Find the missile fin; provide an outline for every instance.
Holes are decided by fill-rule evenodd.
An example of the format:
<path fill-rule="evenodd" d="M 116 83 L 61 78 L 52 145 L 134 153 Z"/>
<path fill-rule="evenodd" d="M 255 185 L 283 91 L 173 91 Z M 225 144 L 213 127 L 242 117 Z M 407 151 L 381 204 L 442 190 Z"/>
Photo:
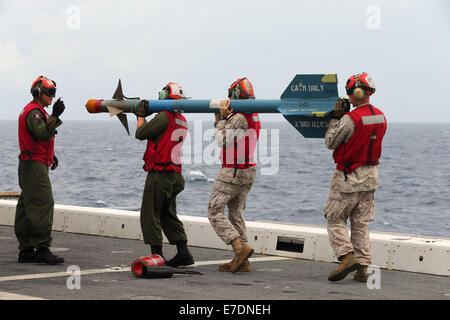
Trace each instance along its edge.
<path fill-rule="evenodd" d="M 127 115 L 124 113 L 121 113 L 117 114 L 117 116 L 127 132 L 129 136 L 130 136 L 130 135 L 127 119 Z"/>
<path fill-rule="evenodd" d="M 299 101 L 298 106 L 293 106 L 283 105 L 278 107 L 277 109 L 292 126 L 306 138 L 324 138 L 327 130 L 330 119 L 330 112 L 334 107 L 335 98 L 329 98 L 329 99 L 305 101 Z"/>
<path fill-rule="evenodd" d="M 123 90 L 122 89 L 121 80 L 119 79 L 118 85 L 112 98 L 118 100 L 124 100 Z"/>
<path fill-rule="evenodd" d="M 112 117 L 123 112 L 123 110 L 115 107 L 107 106 L 106 106 L 109 112 L 110 116 L 111 117 Z"/>

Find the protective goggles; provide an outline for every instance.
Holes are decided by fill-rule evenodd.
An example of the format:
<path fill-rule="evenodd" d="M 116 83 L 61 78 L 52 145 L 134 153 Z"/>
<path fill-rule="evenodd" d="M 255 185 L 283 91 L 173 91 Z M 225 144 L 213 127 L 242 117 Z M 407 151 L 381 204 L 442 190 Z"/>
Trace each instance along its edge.
<path fill-rule="evenodd" d="M 42 90 L 43 93 L 50 97 L 55 97 L 56 93 L 56 87 L 51 88 L 47 88 L 43 87 Z"/>

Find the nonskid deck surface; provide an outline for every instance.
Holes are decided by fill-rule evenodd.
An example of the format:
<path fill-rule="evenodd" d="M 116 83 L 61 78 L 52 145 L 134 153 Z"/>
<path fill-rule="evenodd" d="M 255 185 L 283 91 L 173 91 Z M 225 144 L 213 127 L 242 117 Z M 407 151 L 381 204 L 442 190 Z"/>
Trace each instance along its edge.
<path fill-rule="evenodd" d="M 149 254 L 148 248 L 142 241 L 121 239 L 57 232 L 53 232 L 53 252 L 65 258 L 65 264 L 53 266 L 32 263 L 22 264 L 17 263 L 17 241 L 15 237 L 13 227 L 0 226 L 0 299 L 46 299 L 69 300 L 88 299 L 105 300 L 110 299 L 133 300 L 153 299 L 174 300 L 253 300 L 364 299 L 438 299 L 450 300 L 450 278 L 446 277 L 387 270 L 380 270 L 379 290 L 372 282 L 372 289 L 368 288 L 367 284 L 354 281 L 352 273 L 340 282 L 332 283 L 327 280 L 327 275 L 338 265 L 333 263 L 325 263 L 271 256 L 253 255 L 251 263 L 252 272 L 231 274 L 217 271 L 218 264 L 230 260 L 233 254 L 229 251 L 195 247 L 189 247 L 197 263 L 191 268 L 204 274 L 202 275 L 176 275 L 168 279 L 142 279 L 134 277 L 129 268 L 131 263 L 135 258 Z M 164 254 L 166 258 L 171 258 L 177 250 L 174 246 L 164 245 Z M 66 273 L 68 269 L 81 272 L 78 290 L 73 272 Z"/>

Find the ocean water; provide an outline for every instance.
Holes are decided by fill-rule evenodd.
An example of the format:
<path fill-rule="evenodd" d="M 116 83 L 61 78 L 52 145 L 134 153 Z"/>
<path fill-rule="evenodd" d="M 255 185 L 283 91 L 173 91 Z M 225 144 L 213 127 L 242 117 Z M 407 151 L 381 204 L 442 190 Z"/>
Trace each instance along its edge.
<path fill-rule="evenodd" d="M 436 124 L 412 124 L 390 123 L 383 144 L 383 154 L 379 165 L 380 183 L 375 199 L 376 216 L 370 227 L 371 231 L 393 232 L 450 238 L 450 123 Z M 147 142 L 134 139 L 135 121 L 130 121 L 131 136 L 127 135 L 119 122 L 112 120 L 66 121 L 57 131 L 55 152 L 59 160 L 59 167 L 50 173 L 55 203 L 81 206 L 118 208 L 139 211 L 146 174 L 142 169 L 142 158 Z M 257 153 L 264 164 L 258 166 L 258 175 L 248 198 L 245 214 L 246 221 L 262 220 L 326 226 L 322 210 L 327 199 L 334 166 L 330 150 L 326 149 L 323 139 L 305 139 L 285 121 L 261 123 L 267 134 L 259 140 L 269 141 L 267 153 L 260 146 Z M 206 217 L 209 198 L 214 179 L 221 166 L 212 162 L 213 154 L 207 150 L 213 146 L 211 121 L 190 122 L 191 143 L 186 142 L 185 163 L 182 170 L 186 181 L 185 189 L 177 198 L 178 213 Z M 1 147 L 0 156 L 0 191 L 19 191 L 17 172 L 18 161 L 17 122 L 12 120 L 0 120 Z M 279 140 L 279 144 L 273 143 L 271 139 Z"/>

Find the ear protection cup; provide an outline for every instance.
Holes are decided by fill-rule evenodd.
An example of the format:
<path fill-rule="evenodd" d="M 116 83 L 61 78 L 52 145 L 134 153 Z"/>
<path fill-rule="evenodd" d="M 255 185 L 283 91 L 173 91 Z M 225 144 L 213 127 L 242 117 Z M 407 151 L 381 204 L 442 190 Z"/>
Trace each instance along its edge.
<path fill-rule="evenodd" d="M 31 89 L 31 93 L 34 98 L 38 98 L 40 96 L 41 92 L 41 91 L 40 87 L 36 86 Z"/>
<path fill-rule="evenodd" d="M 31 87 L 30 92 L 34 98 L 36 98 L 40 96 L 41 92 L 41 88 L 43 76 L 41 74 L 33 83 Z"/>
<path fill-rule="evenodd" d="M 239 99 L 240 97 L 240 90 L 236 87 L 230 90 L 229 98 L 232 99 Z"/>
<path fill-rule="evenodd" d="M 353 92 L 353 96 L 354 95 L 356 99 L 363 99 L 363 98 L 365 94 L 362 88 L 355 88 Z"/>
<path fill-rule="evenodd" d="M 239 99 L 241 95 L 241 90 L 237 88 L 233 91 L 233 95 L 234 99 Z"/>
<path fill-rule="evenodd" d="M 160 90 L 158 97 L 159 95 L 158 99 L 161 100 L 166 100 L 169 94 L 168 93 L 164 88 L 161 92 Z"/>

